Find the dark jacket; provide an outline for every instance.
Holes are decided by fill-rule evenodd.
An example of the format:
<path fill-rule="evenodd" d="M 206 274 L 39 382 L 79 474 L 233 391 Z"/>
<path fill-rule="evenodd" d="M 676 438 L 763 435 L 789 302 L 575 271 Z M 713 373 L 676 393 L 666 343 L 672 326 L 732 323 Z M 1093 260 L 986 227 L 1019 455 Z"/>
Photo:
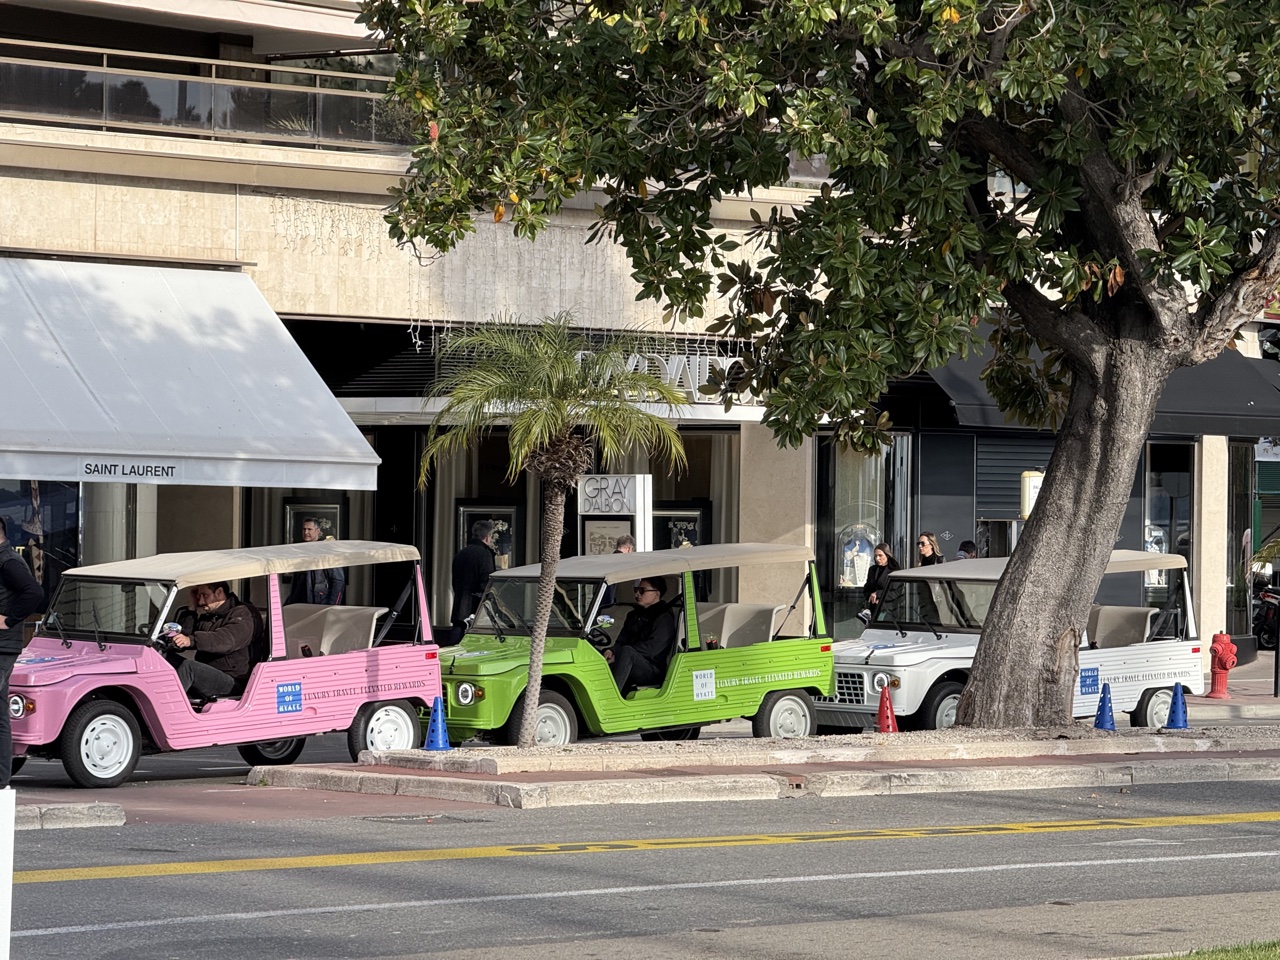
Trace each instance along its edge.
<path fill-rule="evenodd" d="M 10 626 L 0 631 L 0 654 L 19 654 L 23 648 L 23 623 L 29 615 L 41 609 L 44 604 L 44 591 L 32 574 L 26 563 L 9 542 L 5 541 L 0 546 L 0 614 L 7 618 Z"/>
<path fill-rule="evenodd" d="M 924 558 L 917 557 L 917 567 L 933 565 L 941 563 L 945 560 L 944 556 L 938 553 L 934 553 L 930 557 Z"/>
<path fill-rule="evenodd" d="M 298 572 L 293 575 L 290 591 L 283 603 L 287 605 L 294 603 L 307 603 L 332 605 L 341 603 L 345 584 L 345 571 L 341 568 L 333 568 Z"/>
<path fill-rule="evenodd" d="M 668 604 L 660 601 L 648 607 L 637 607 L 629 613 L 617 638 L 615 646 L 628 646 L 659 670 L 665 671 L 675 644 L 676 632 L 675 616 Z"/>
<path fill-rule="evenodd" d="M 889 585 L 889 574 L 901 568 L 895 560 L 890 559 L 886 565 L 882 566 L 873 563 L 868 572 L 864 587 L 864 604 L 870 605 L 869 600 L 872 593 L 878 594 L 877 604 L 883 600 L 884 594 Z"/>
<path fill-rule="evenodd" d="M 251 647 L 259 626 L 253 610 L 233 593 L 229 595 L 226 604 L 218 610 L 202 614 L 185 607 L 180 609 L 175 619 L 182 627 L 182 632 L 191 637 L 196 651 L 195 659 L 218 669 L 237 680 L 247 679 L 253 665 Z"/>
<path fill-rule="evenodd" d="M 481 540 L 472 539 L 454 558 L 452 564 L 452 579 L 453 601 L 451 612 L 451 622 L 461 624 L 476 611 L 482 597 L 485 585 L 496 567 L 494 550 Z"/>

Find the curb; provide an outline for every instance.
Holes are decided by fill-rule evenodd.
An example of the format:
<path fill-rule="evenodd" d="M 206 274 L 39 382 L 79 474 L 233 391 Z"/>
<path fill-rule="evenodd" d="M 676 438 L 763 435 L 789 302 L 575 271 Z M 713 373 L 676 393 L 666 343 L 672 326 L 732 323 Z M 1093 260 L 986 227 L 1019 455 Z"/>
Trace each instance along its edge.
<path fill-rule="evenodd" d="M 596 780 L 579 780 L 533 783 L 412 774 L 392 774 L 303 767 L 254 767 L 247 782 L 276 786 L 451 800 L 523 809 L 628 803 L 641 804 L 885 795 L 1024 790 L 1070 787 L 1118 787 L 1168 783 L 1280 780 L 1280 758 L 1232 757 L 1200 758 L 1005 767 L 939 768 L 902 768 L 889 771 L 839 770 L 787 775 L 762 773 Z"/>
<path fill-rule="evenodd" d="M 122 804 L 92 802 L 88 803 L 54 804 L 18 804 L 16 808 L 15 830 L 28 830 L 103 827 L 119 827 L 125 825 L 125 814 Z"/>

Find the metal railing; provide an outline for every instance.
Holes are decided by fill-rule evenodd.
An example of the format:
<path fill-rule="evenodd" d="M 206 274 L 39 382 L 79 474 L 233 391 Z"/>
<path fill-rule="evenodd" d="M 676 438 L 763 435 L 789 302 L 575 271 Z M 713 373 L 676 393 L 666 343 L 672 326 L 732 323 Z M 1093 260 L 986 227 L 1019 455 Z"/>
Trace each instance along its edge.
<path fill-rule="evenodd" d="M 318 148 L 399 152 L 410 139 L 405 114 L 382 98 L 389 77 L 384 76 L 25 41 L 0 37 L 0 119 L 111 129 L 146 131 L 203 138 L 313 146 Z"/>

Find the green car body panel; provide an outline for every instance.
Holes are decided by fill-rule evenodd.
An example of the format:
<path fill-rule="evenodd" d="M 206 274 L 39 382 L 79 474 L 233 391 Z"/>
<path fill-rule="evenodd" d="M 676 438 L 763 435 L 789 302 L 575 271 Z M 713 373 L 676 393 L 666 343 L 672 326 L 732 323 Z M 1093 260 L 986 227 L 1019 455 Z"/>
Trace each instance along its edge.
<path fill-rule="evenodd" d="M 684 649 L 674 654 L 662 687 L 645 687 L 621 697 L 603 654 L 584 637 L 551 636 L 546 641 L 543 688 L 557 691 L 572 700 L 588 735 L 602 735 L 697 726 L 756 714 L 767 693 L 780 690 L 803 690 L 815 696 L 830 696 L 834 691 L 833 656 L 820 600 L 812 588 L 817 574 L 810 562 L 807 588 L 813 607 L 814 637 L 780 638 L 743 646 L 705 649 L 700 633 L 691 572 L 683 574 Z M 450 739 L 460 741 L 502 729 L 527 683 L 530 638 L 469 633 L 457 647 L 443 649 L 440 654 Z M 466 706 L 458 700 L 458 685 L 465 682 L 484 692 Z"/>

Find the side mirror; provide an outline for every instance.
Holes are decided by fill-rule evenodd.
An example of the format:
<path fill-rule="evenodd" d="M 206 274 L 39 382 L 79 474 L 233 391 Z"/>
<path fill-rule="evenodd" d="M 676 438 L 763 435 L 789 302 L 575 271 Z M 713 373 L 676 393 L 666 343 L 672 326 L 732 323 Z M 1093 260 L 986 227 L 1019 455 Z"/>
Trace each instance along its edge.
<path fill-rule="evenodd" d="M 596 618 L 595 625 L 598 628 L 608 629 L 614 625 L 615 620 L 612 616 L 606 615 L 601 615 Z"/>

